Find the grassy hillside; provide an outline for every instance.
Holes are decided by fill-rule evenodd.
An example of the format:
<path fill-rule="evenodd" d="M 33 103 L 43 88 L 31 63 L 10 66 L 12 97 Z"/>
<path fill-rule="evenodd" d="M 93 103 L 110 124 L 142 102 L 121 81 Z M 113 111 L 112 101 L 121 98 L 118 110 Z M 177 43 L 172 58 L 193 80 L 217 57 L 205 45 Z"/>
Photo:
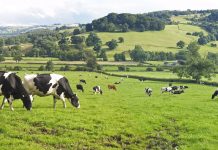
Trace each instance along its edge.
<path fill-rule="evenodd" d="M 156 82 L 148 81 L 141 84 L 138 80 L 130 79 L 124 79 L 123 83 L 117 86 L 118 92 L 108 90 L 106 85 L 120 80 L 120 78 L 112 77 L 105 79 L 101 74 L 77 72 L 58 72 L 67 76 L 74 92 L 75 90 L 75 84 L 82 78 L 87 80 L 87 85 L 84 85 L 85 93 L 77 92 L 80 99 L 81 109 L 74 109 L 68 101 L 67 108 L 63 110 L 61 101 L 57 101 L 57 109 L 53 111 L 53 101 L 51 96 L 42 98 L 36 96 L 34 102 L 32 111 L 28 112 L 22 108 L 22 102 L 17 100 L 14 103 L 15 112 L 11 112 L 7 105 L 1 112 L 0 118 L 1 122 L 0 131 L 0 149 L 67 149 L 138 149 L 195 149 L 201 150 L 206 149 L 216 149 L 218 145 L 217 135 L 218 125 L 218 121 L 217 117 L 218 113 L 218 101 L 210 99 L 211 94 L 214 90 L 214 87 L 202 86 L 191 84 L 187 84 L 189 87 L 184 94 L 180 95 L 160 94 L 160 88 L 169 84 L 162 82 Z M 103 95 L 93 95 L 91 90 L 94 85 L 100 85 L 104 91 Z M 154 91 L 151 98 L 144 94 L 144 87 L 151 87 Z M 23 76 L 25 72 L 20 72 L 18 75 Z M 96 74 L 100 78 L 93 78 Z"/>
<path fill-rule="evenodd" d="M 181 24 L 177 25 L 167 25 L 164 31 L 157 31 L 137 32 L 117 33 L 101 33 L 103 32 L 98 33 L 99 37 L 102 39 L 103 43 L 104 43 L 112 39 L 118 39 L 118 37 L 124 37 L 125 42 L 120 44 L 119 45 L 117 49 L 112 51 L 108 51 L 107 53 L 110 58 L 112 58 L 115 53 L 119 53 L 125 51 L 131 50 L 135 47 L 134 46 L 138 44 L 142 46 L 145 50 L 156 51 L 167 51 L 176 52 L 179 50 L 176 46 L 176 43 L 180 40 L 182 40 L 188 43 L 192 41 L 197 39 L 197 37 L 191 36 L 186 35 L 187 32 L 197 32 L 201 31 L 207 33 L 199 27 L 195 26 Z"/>

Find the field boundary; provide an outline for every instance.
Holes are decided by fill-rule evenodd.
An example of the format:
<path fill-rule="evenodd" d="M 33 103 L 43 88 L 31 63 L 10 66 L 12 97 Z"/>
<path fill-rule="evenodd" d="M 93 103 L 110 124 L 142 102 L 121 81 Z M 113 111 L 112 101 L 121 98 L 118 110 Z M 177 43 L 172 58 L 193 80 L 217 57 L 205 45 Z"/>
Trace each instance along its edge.
<path fill-rule="evenodd" d="M 170 82 L 175 82 L 188 83 L 201 84 L 211 86 L 218 86 L 218 82 L 214 82 L 202 81 L 201 83 L 197 83 L 195 80 L 191 79 L 184 79 L 168 78 L 155 78 L 142 76 L 132 75 L 122 75 L 111 73 L 109 73 L 101 71 L 96 71 L 99 73 L 105 74 L 106 75 L 118 77 L 129 78 L 138 79 L 146 81 L 146 80 L 155 81 Z"/>

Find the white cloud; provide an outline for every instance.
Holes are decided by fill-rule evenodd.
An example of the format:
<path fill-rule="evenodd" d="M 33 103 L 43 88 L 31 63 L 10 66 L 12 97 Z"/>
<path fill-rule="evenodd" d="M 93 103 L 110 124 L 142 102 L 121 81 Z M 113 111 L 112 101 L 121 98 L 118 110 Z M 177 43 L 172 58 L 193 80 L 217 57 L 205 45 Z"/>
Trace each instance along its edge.
<path fill-rule="evenodd" d="M 156 0 L 0 0 L 1 7 L 0 12 L 0 24 L 41 24 L 64 23 L 72 23 L 81 22 L 79 23 L 89 22 L 94 19 L 105 15 L 111 12 L 124 13 L 122 12 L 137 13 L 142 13 L 151 11 L 164 10 L 174 10 L 197 9 L 218 9 L 218 0 Z"/>

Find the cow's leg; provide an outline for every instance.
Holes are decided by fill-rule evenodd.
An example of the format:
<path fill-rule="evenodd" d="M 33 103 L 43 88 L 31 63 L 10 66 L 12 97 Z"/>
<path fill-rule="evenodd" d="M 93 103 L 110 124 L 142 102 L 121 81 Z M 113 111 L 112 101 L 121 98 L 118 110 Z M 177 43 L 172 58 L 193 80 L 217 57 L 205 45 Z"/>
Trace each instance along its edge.
<path fill-rule="evenodd" d="M 4 96 L 1 107 L 0 108 L 1 109 L 3 109 L 5 104 L 7 101 L 7 100 Z"/>
<path fill-rule="evenodd" d="M 60 100 L 61 99 L 63 103 L 63 107 L 66 108 L 66 103 L 64 95 L 64 94 L 63 92 L 60 96 Z"/>
<path fill-rule="evenodd" d="M 56 104 L 57 100 L 55 96 L 53 96 L 54 105 L 53 103 L 53 106 L 55 110 L 56 108 Z"/>
<path fill-rule="evenodd" d="M 12 105 L 13 98 L 11 96 L 7 99 L 10 106 L 11 111 L 14 111 L 14 109 Z"/>

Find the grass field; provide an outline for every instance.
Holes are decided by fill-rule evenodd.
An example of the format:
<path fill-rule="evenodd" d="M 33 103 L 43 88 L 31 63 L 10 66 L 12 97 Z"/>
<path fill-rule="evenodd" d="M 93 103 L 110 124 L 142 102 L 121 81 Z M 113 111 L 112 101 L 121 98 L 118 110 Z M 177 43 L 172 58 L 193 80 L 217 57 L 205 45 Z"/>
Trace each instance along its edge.
<path fill-rule="evenodd" d="M 156 71 L 152 72 L 143 71 L 137 72 L 138 71 L 122 72 L 112 72 L 114 71 L 110 72 L 111 73 L 122 75 L 135 75 L 145 77 L 160 78 L 176 79 L 178 79 L 178 76 L 175 74 L 169 71 L 155 72 Z M 215 74 L 217 75 L 210 80 L 206 79 L 207 78 L 202 78 L 203 81 L 209 81 L 218 82 L 218 74 Z"/>
<path fill-rule="evenodd" d="M 11 112 L 7 105 L 1 112 L 0 118 L 1 122 L 0 131 L 0 149 L 96 149 L 175 149 L 176 146 L 179 149 L 199 149 L 217 149 L 218 143 L 217 133 L 218 125 L 218 100 L 210 100 L 211 94 L 215 88 L 211 87 L 192 84 L 187 84 L 189 87 L 184 94 L 178 95 L 160 94 L 160 87 L 169 85 L 164 82 L 155 82 L 149 81 L 142 83 L 134 79 L 125 79 L 121 84 L 117 86 L 118 92 L 108 90 L 106 85 L 120 80 L 120 78 L 112 77 L 105 79 L 103 75 L 94 73 L 76 72 L 57 72 L 64 75 L 68 78 L 73 89 L 75 92 L 75 85 L 80 78 L 87 79 L 87 85 L 84 85 L 85 91 L 84 93 L 76 91 L 80 99 L 81 109 L 75 109 L 67 102 L 67 108 L 63 110 L 61 101 L 57 101 L 57 110 L 52 110 L 53 102 L 52 97 L 43 97 L 45 98 L 36 97 L 33 105 L 33 109 L 30 113 L 22 108 L 21 101 L 14 101 L 15 112 Z M 100 85 L 103 90 L 103 95 L 93 95 L 91 90 L 94 85 Z M 151 87 L 154 94 L 150 97 L 144 94 L 144 87 Z M 25 72 L 21 72 L 17 75 L 23 76 Z M 98 78 L 93 77 L 98 74 Z"/>
<path fill-rule="evenodd" d="M 179 50 L 176 46 L 176 43 L 180 40 L 184 40 L 187 44 L 192 41 L 197 39 L 197 37 L 191 36 L 186 35 L 187 32 L 197 32 L 201 31 L 207 34 L 206 32 L 199 27 L 190 25 L 180 24 L 178 25 L 166 25 L 166 26 L 165 30 L 161 31 L 155 31 L 137 32 L 117 33 L 108 33 L 102 32 L 98 33 L 99 37 L 101 38 L 103 43 L 104 43 L 111 40 L 112 39 L 118 39 L 118 37 L 124 37 L 125 42 L 124 43 L 120 43 L 117 49 L 112 51 L 107 52 L 110 59 L 113 58 L 114 53 L 119 53 L 125 51 L 132 50 L 136 44 L 140 45 L 145 49 L 143 50 L 152 51 L 167 51 L 176 52 Z"/>

